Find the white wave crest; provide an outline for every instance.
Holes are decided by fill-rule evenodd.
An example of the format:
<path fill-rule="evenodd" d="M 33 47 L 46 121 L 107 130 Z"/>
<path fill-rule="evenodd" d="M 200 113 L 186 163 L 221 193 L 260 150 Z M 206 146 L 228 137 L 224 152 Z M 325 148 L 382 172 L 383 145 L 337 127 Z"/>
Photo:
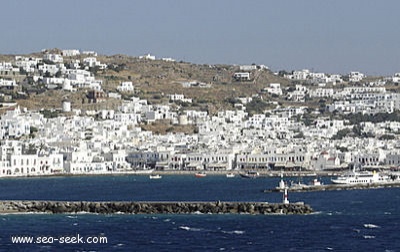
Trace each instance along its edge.
<path fill-rule="evenodd" d="M 366 239 L 374 239 L 375 237 L 376 236 L 368 235 L 364 235 L 363 238 Z"/>
<path fill-rule="evenodd" d="M 369 229 L 376 228 L 380 228 L 380 226 L 372 224 L 364 224 L 365 229 L 366 228 L 371 228 Z"/>
<path fill-rule="evenodd" d="M 201 229 L 197 228 L 193 228 L 186 226 L 179 226 L 179 230 L 180 229 L 188 231 L 201 231 Z"/>
<path fill-rule="evenodd" d="M 233 231 L 222 231 L 223 233 L 230 234 L 234 234 L 241 235 L 245 233 L 245 231 L 239 230 L 235 230 Z"/>

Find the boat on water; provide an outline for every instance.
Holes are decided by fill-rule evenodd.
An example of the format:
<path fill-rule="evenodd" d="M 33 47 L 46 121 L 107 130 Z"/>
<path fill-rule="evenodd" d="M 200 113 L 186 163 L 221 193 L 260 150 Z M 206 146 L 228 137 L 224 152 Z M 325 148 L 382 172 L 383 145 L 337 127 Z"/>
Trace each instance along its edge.
<path fill-rule="evenodd" d="M 296 182 L 291 181 L 289 186 L 283 179 L 283 175 L 282 172 L 280 176 L 281 178 L 280 182 L 279 180 L 279 184 L 275 189 L 275 190 L 280 191 L 285 189 L 294 190 L 302 190 L 308 188 L 321 187 L 322 185 L 321 181 L 316 178 L 311 181 L 307 184 L 302 183 L 300 179 L 298 180 L 300 181 Z"/>
<path fill-rule="evenodd" d="M 207 176 L 208 175 L 204 172 L 197 172 L 196 174 L 195 172 L 195 177 L 198 178 L 202 178 Z"/>
<path fill-rule="evenodd" d="M 240 173 L 240 176 L 244 178 L 255 178 L 259 177 L 259 173 L 256 171 L 249 171 L 246 173 Z"/>
<path fill-rule="evenodd" d="M 299 189 L 304 188 L 309 186 L 309 185 L 299 182 L 295 182 L 291 181 L 289 188 L 292 189 Z"/>
<path fill-rule="evenodd" d="M 153 179 L 160 179 L 163 177 L 159 174 L 152 174 L 148 176 L 150 177 L 148 178 Z"/>
<path fill-rule="evenodd" d="M 233 173 L 227 173 L 226 176 L 228 178 L 234 178 L 235 176 L 235 174 Z"/>
<path fill-rule="evenodd" d="M 133 169 L 135 170 L 123 171 L 117 171 L 112 173 L 116 173 L 127 174 L 136 175 L 145 175 L 150 174 L 154 172 L 154 169 Z"/>
<path fill-rule="evenodd" d="M 384 175 L 374 171 L 375 172 L 365 171 L 354 171 L 354 170 L 346 173 L 333 179 L 331 179 L 332 183 L 337 184 L 360 184 L 381 183 L 385 183 L 390 181 L 390 180 L 389 176 Z"/>
<path fill-rule="evenodd" d="M 314 179 L 310 182 L 307 184 L 310 186 L 321 186 L 322 185 L 321 181 L 316 178 Z"/>
<path fill-rule="evenodd" d="M 400 179 L 392 174 L 380 174 L 376 172 L 353 172 L 355 171 L 344 174 L 335 179 L 332 179 L 332 183 L 325 184 L 316 178 L 310 182 L 306 184 L 300 182 L 294 183 L 293 180 L 289 186 L 287 184 L 283 179 L 283 177 L 281 174 L 281 179 L 278 186 L 274 188 L 269 190 L 265 190 L 265 192 L 282 192 L 285 190 L 297 192 L 320 191 L 343 190 L 363 189 L 380 188 L 387 188 L 400 187 Z"/>

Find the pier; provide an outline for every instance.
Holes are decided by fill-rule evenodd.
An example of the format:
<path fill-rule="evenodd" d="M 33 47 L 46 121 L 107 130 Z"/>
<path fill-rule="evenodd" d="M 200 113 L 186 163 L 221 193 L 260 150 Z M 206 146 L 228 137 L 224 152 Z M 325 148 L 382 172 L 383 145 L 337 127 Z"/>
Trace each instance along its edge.
<path fill-rule="evenodd" d="M 0 214 L 19 213 L 47 213 L 58 214 L 73 213 L 71 214 L 82 213 L 113 214 L 195 214 L 199 213 L 206 214 L 251 214 L 255 215 L 262 214 L 308 214 L 313 212 L 313 209 L 308 205 L 301 202 L 297 203 L 277 203 L 255 202 L 222 202 L 218 201 L 214 202 L 118 202 L 108 202 L 76 201 L 18 201 L 12 200 L 10 201 L 0 201 Z"/>
<path fill-rule="evenodd" d="M 286 187 L 287 191 L 292 192 L 301 192 L 324 191 L 347 190 L 371 189 L 388 188 L 396 188 L 400 187 L 400 181 L 397 181 L 393 182 L 378 183 L 356 184 L 337 184 L 315 185 L 297 185 Z M 264 190 L 264 192 L 284 192 L 285 188 L 281 187 L 276 187 L 276 188 Z"/>

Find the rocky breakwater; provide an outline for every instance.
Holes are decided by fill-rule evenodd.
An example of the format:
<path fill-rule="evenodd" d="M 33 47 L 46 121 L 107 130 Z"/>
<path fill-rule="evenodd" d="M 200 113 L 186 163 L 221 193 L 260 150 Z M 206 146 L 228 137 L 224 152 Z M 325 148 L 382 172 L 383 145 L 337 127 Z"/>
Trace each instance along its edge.
<path fill-rule="evenodd" d="M 292 203 L 288 204 L 276 203 L 250 202 L 159 202 L 100 202 L 76 201 L 72 202 L 64 201 L 0 201 L 0 213 L 52 213 L 56 214 L 61 213 L 88 213 L 111 214 L 119 213 L 132 214 L 191 214 L 195 213 L 214 214 L 308 214 L 314 212 L 310 206 L 303 203 Z"/>

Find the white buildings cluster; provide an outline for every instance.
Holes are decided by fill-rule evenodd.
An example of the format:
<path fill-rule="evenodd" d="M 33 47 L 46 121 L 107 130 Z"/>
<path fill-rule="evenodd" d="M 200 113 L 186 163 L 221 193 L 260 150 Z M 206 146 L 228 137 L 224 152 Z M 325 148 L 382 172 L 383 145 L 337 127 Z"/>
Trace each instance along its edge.
<path fill-rule="evenodd" d="M 311 72 L 311 71 L 307 69 L 302 69 L 304 70 L 298 70 L 294 71 L 290 74 L 286 74 L 284 77 L 291 80 L 304 81 L 308 81 L 312 83 L 334 83 L 332 84 L 342 83 L 344 78 L 341 75 L 337 74 L 331 74 L 319 73 Z M 354 83 L 361 82 L 365 76 L 363 73 L 352 71 L 347 76 L 347 77 L 349 81 Z"/>
<path fill-rule="evenodd" d="M 379 138 L 345 138 L 334 140 L 334 136 L 341 130 L 353 128 L 346 121 L 320 118 L 308 126 L 296 119 L 306 114 L 307 107 L 273 109 L 266 114 L 257 114 L 250 116 L 242 110 L 232 110 L 222 111 L 211 117 L 207 112 L 188 110 L 181 114 L 172 110 L 166 105 L 149 105 L 146 100 L 134 99 L 125 102 L 116 110 L 106 110 L 96 111 L 97 116 L 61 116 L 47 120 L 40 112 L 22 111 L 18 108 L 8 111 L 0 120 L 1 153 L 0 176 L 17 176 L 40 175 L 59 173 L 106 173 L 148 168 L 171 170 L 226 170 L 250 168 L 257 169 L 313 169 L 317 170 L 345 168 L 350 164 L 358 163 L 366 166 L 397 165 L 400 153 L 398 140 L 379 140 Z M 170 119 L 173 124 L 195 124 L 198 129 L 197 133 L 188 135 L 173 133 L 158 135 L 140 129 L 140 123 L 150 123 L 159 119 Z M 381 124 L 364 123 L 361 130 L 378 136 L 400 132 L 400 122 L 386 122 Z"/>
<path fill-rule="evenodd" d="M 139 56 L 139 59 L 148 60 L 156 60 L 156 56 L 152 55 L 149 52 L 148 54 L 141 56 Z M 176 60 L 172 58 L 168 57 L 164 57 L 160 59 L 160 60 L 168 62 L 175 62 Z"/>
<path fill-rule="evenodd" d="M 213 116 L 208 113 L 165 104 L 150 104 L 145 100 L 135 97 L 123 102 L 116 110 L 82 111 L 72 109 L 72 113 L 61 114 L 55 118 L 45 118 L 43 112 L 27 111 L 18 107 L 8 110 L 0 119 L 0 176 L 23 176 L 56 174 L 60 173 L 89 174 L 124 172 L 148 168 L 164 170 L 222 170 L 245 169 L 311 169 L 315 170 L 340 169 L 356 164 L 373 167 L 400 166 L 400 143 L 397 136 L 400 132 L 400 123 L 394 120 L 377 123 L 363 122 L 355 126 L 344 120 L 319 117 L 307 123 L 306 119 L 312 109 L 305 106 L 289 107 L 278 107 L 257 114 L 249 115 L 244 108 L 251 101 L 251 97 L 242 97 L 240 109 L 220 111 Z M 331 98 L 334 102 L 325 105 L 330 112 L 372 114 L 380 112 L 388 113 L 400 110 L 400 98 L 397 93 L 388 92 L 384 86 L 350 86 L 339 89 L 332 86 L 319 85 L 313 88 L 299 83 L 288 93 L 278 83 L 269 83 L 264 92 L 302 102 L 307 98 Z M 89 56 L 82 62 L 75 60 L 70 64 L 65 64 L 63 57 L 80 55 L 78 50 L 64 50 L 61 55 L 48 55 L 42 59 L 17 57 L 15 65 L 32 74 L 47 72 L 50 76 L 42 77 L 42 81 L 47 85 L 61 86 L 64 90 L 73 91 L 80 87 L 100 91 L 103 84 L 85 67 L 100 67 L 94 52 L 81 53 Z M 144 130 L 139 126 L 153 123 L 159 120 L 169 120 L 172 125 L 193 125 L 196 130 L 194 134 L 172 133 L 161 135 Z M 331 82 L 336 84 L 342 81 L 341 76 L 303 71 L 294 71 L 288 78 L 296 80 L 316 80 L 318 84 Z M 117 88 L 118 92 L 135 92 L 133 82 L 121 82 Z M 257 70 L 258 66 L 241 66 L 238 78 L 250 78 L 246 71 Z M 168 94 L 171 101 L 193 102 L 181 93 Z M 13 71 L 13 64 L 1 63 L 0 70 Z M 64 112 L 70 112 L 72 108 L 65 103 Z M 355 133 L 372 137 L 353 137 Z M 357 73 L 353 78 L 363 78 L 363 74 Z M 196 82 L 186 85 L 200 85 Z M 146 59 L 152 59 L 150 54 Z"/>
<path fill-rule="evenodd" d="M 63 56 L 59 54 L 50 54 L 46 53 L 43 58 L 37 58 L 31 57 L 31 58 L 16 56 L 15 60 L 15 65 L 19 67 L 21 70 L 32 74 L 33 79 L 37 82 L 41 82 L 46 85 L 46 87 L 50 89 L 59 87 L 67 91 L 74 91 L 81 88 L 90 89 L 101 90 L 102 80 L 96 80 L 93 74 L 89 70 L 93 67 L 99 67 L 99 69 L 105 69 L 108 65 L 100 63 L 95 57 L 90 57 L 84 58 L 82 62 L 79 60 L 74 60 L 69 63 L 63 63 Z M 77 55 L 77 51 L 73 50 L 66 50 L 62 55 Z"/>
<path fill-rule="evenodd" d="M 131 81 L 127 81 L 125 82 L 121 82 L 119 86 L 117 88 L 118 91 L 121 92 L 127 92 L 129 93 L 134 92 L 134 87 L 132 82 Z"/>
<path fill-rule="evenodd" d="M 294 71 L 290 74 L 285 74 L 285 78 L 293 80 L 303 81 L 307 80 L 318 83 L 340 83 L 343 81 L 342 76 L 341 76 L 337 74 L 333 74 L 329 75 L 324 73 L 314 73 L 307 69 L 306 69 Z"/>
<path fill-rule="evenodd" d="M 170 94 L 169 97 L 171 101 L 179 101 L 183 102 L 192 103 L 192 99 L 191 98 L 187 98 L 182 94 Z"/>

